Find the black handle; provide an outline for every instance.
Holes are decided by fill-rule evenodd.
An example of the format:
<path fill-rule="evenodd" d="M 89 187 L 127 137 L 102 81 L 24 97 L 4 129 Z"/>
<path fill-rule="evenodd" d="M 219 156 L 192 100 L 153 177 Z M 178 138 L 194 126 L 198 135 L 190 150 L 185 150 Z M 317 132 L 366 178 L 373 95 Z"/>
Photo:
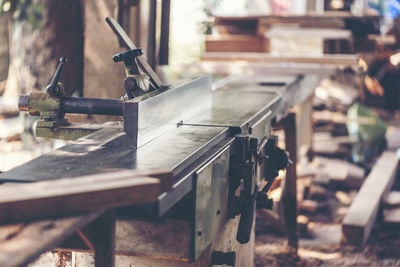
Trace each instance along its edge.
<path fill-rule="evenodd" d="M 62 93 L 59 87 L 58 88 L 58 83 L 60 79 L 64 64 L 67 62 L 67 59 L 63 57 L 62 56 L 59 60 L 59 64 L 55 73 L 50 83 L 46 88 L 47 93 L 54 96 L 61 96 L 61 92 Z"/>
<path fill-rule="evenodd" d="M 255 200 L 255 195 L 247 195 L 247 203 L 246 207 L 242 210 L 241 217 L 239 223 L 237 234 L 236 238 L 239 243 L 244 244 L 248 242 L 249 242 L 251 234 L 253 223 L 255 207 L 256 199 Z M 257 185 L 254 192 L 258 191 Z"/>
<path fill-rule="evenodd" d="M 143 49 L 139 48 L 137 49 L 135 49 L 120 53 L 113 56 L 113 60 L 114 62 L 118 62 L 123 61 L 126 67 L 137 65 L 136 58 L 139 56 L 143 55 L 144 53 Z"/>

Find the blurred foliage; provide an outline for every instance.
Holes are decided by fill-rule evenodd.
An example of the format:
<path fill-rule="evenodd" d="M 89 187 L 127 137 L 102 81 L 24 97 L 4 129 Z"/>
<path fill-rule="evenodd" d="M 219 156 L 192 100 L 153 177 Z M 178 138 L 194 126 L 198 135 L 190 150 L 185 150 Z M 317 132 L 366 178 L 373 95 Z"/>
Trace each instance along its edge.
<path fill-rule="evenodd" d="M 374 157 L 380 154 L 385 145 L 385 136 L 388 125 L 372 110 L 360 103 L 356 102 L 349 108 L 347 113 L 348 119 L 346 125 L 350 136 L 357 137 L 358 141 L 352 146 L 352 155 L 354 163 L 364 163 L 372 161 Z"/>
<path fill-rule="evenodd" d="M 41 29 L 43 23 L 44 15 L 44 7 L 40 0 L 0 0 L 0 6 L 1 8 L 0 13 L 11 12 L 14 19 L 20 21 L 24 21 L 28 22 L 31 27 L 33 31 Z"/>
<path fill-rule="evenodd" d="M 212 34 L 212 27 L 213 29 L 215 19 L 214 18 L 214 14 L 215 10 L 219 7 L 222 1 L 223 0 L 203 0 L 203 6 L 202 10 L 205 16 L 205 20 L 200 23 L 200 32 L 206 34 Z"/>

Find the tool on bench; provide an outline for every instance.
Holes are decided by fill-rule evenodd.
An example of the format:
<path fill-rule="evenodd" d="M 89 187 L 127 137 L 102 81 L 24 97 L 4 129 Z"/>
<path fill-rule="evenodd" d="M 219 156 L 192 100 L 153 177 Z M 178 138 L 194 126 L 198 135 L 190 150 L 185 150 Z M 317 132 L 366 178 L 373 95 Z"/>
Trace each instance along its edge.
<path fill-rule="evenodd" d="M 137 96 L 142 95 L 146 93 L 150 90 L 150 77 L 144 73 L 140 73 L 139 67 L 137 61 L 137 57 L 145 54 L 141 48 L 137 49 L 131 50 L 114 55 L 113 58 L 114 62 L 118 62 L 123 61 L 125 65 L 126 75 L 127 75 L 123 82 L 128 98 L 131 99 Z"/>
<path fill-rule="evenodd" d="M 123 115 L 123 129 L 120 124 L 118 130 L 107 128 L 99 131 L 99 139 L 108 139 L 97 152 L 93 150 L 87 157 L 91 159 L 98 159 L 97 155 L 106 155 L 102 160 L 101 166 L 91 166 L 98 172 L 110 168 L 144 169 L 152 167 L 168 168 L 177 180 L 176 187 L 165 193 L 151 206 L 146 206 L 146 213 L 158 218 L 166 214 L 191 193 L 194 199 L 188 204 L 193 204 L 192 214 L 194 218 L 190 233 L 192 242 L 191 258 L 196 260 L 215 239 L 228 220 L 240 215 L 236 237 L 239 243 L 244 244 L 250 241 L 256 208 L 272 208 L 272 201 L 267 194 L 280 169 L 284 169 L 290 161 L 285 151 L 278 148 L 276 138 L 270 136 L 270 125 L 273 114 L 272 109 L 278 109 L 278 94 L 272 95 L 261 90 L 255 94 L 246 90 L 232 90 L 223 89 L 212 91 L 211 75 L 202 75 L 173 86 L 163 86 L 157 76 L 143 58 L 143 50 L 135 46 L 116 21 L 107 18 L 107 22 L 128 50 L 113 56 L 113 62 L 125 62 L 126 77 L 123 82 L 127 96 L 120 99 L 104 99 L 71 97 L 65 96 L 63 85 L 59 82 L 66 60 L 62 57 L 53 78 L 46 91 L 35 91 L 20 97 L 20 109 L 40 116 L 36 129 L 37 136 L 68 139 L 75 139 L 85 135 L 89 132 L 68 123 L 64 116 L 67 113 L 98 114 L 103 115 Z M 234 263 L 235 253 L 223 254 L 214 252 L 214 262 Z M 110 133 L 115 136 L 112 142 L 105 136 Z M 267 186 L 262 189 L 259 182 L 268 181 Z M 96 133 L 82 142 L 89 142 Z M 77 167 L 83 162 L 77 159 Z M 159 156 L 156 161 L 153 156 Z"/>
<path fill-rule="evenodd" d="M 69 140 L 73 140 L 83 136 L 97 129 L 96 127 L 85 127 L 81 125 L 71 125 L 64 116 L 67 113 L 106 115 L 123 115 L 123 108 L 124 102 L 154 90 L 167 87 L 162 85 L 157 75 L 141 56 L 144 54 L 143 49 L 137 49 L 123 30 L 114 19 L 107 18 L 107 21 L 117 36 L 122 39 L 126 47 L 131 50 L 114 55 L 113 58 L 114 62 L 124 61 L 127 76 L 124 80 L 124 85 L 127 95 L 119 99 L 110 99 L 75 97 L 65 96 L 64 87 L 60 80 L 64 66 L 67 62 L 66 58 L 61 57 L 56 71 L 50 83 L 46 88 L 46 91 L 32 91 L 28 95 L 20 95 L 18 106 L 20 111 L 28 111 L 31 115 L 40 116 L 36 128 L 36 136 Z"/>
<path fill-rule="evenodd" d="M 115 19 L 107 17 L 106 21 L 115 34 L 118 38 L 124 47 L 128 50 L 133 50 L 137 49 L 137 48 L 129 37 Z M 138 56 L 137 58 L 137 62 L 143 71 L 145 73 L 149 76 L 150 80 L 151 83 L 154 88 L 155 89 L 159 89 L 163 87 L 163 85 L 157 75 L 147 62 L 143 57 L 144 56 Z"/>
<path fill-rule="evenodd" d="M 277 147 L 277 137 L 273 136 L 265 139 L 259 146 L 256 138 L 244 135 L 237 135 L 235 141 L 235 147 L 237 151 L 232 158 L 232 163 L 230 171 L 230 217 L 233 218 L 238 215 L 241 215 L 236 238 L 239 243 L 244 244 L 248 242 L 250 238 L 253 222 L 255 208 L 260 209 L 272 209 L 273 201 L 269 198 L 267 193 L 273 182 L 278 175 L 278 171 L 285 169 L 287 165 L 291 163 L 288 157 L 287 152 Z M 257 164 L 262 165 L 264 171 L 259 175 L 269 183 L 259 192 L 256 179 L 257 175 L 256 170 Z M 241 185 L 240 196 L 235 196 L 235 190 Z"/>

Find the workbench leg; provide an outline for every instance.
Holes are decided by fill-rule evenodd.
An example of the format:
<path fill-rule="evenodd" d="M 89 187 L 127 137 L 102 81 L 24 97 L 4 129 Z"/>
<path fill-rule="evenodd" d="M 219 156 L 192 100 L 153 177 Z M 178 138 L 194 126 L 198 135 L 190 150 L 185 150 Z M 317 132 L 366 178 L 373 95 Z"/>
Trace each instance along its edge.
<path fill-rule="evenodd" d="M 101 217 L 91 224 L 91 227 L 96 234 L 93 238 L 93 240 L 91 240 L 95 250 L 95 267 L 114 267 L 115 265 L 114 249 L 115 221 L 115 214 L 113 209 L 104 213 Z"/>
<path fill-rule="evenodd" d="M 296 113 L 289 113 L 287 117 L 281 121 L 284 130 L 285 136 L 286 149 L 289 153 L 289 157 L 293 164 L 288 165 L 286 173 L 286 178 L 285 183 L 282 194 L 282 198 L 284 221 L 286 226 L 288 237 L 288 244 L 290 248 L 294 250 L 297 254 L 298 244 L 297 215 L 297 204 L 296 189 L 297 181 L 296 166 L 297 156 L 296 133 Z"/>

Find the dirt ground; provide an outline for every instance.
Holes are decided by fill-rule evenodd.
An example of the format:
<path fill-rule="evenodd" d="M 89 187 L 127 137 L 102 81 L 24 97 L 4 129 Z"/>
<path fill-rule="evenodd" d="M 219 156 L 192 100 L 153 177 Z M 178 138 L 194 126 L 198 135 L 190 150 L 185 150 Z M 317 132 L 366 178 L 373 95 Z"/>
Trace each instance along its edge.
<path fill-rule="evenodd" d="M 286 238 L 265 232 L 259 232 L 256 237 L 255 260 L 255 266 L 302 266 L 306 267 L 321 266 L 400 266 L 400 232 L 391 230 L 381 230 L 374 232 L 370 240 L 364 248 L 356 248 L 348 245 L 340 244 L 341 224 L 334 224 L 316 223 L 311 226 L 309 232 L 314 235 L 312 238 L 306 237 L 301 238 L 297 256 L 293 253 L 288 252 L 286 244 Z"/>
<path fill-rule="evenodd" d="M 356 191 L 348 190 L 338 190 L 334 188 L 325 187 L 325 194 L 327 197 L 324 208 L 314 213 L 300 212 L 310 219 L 306 230 L 299 230 L 300 236 L 298 254 L 289 251 L 286 245 L 287 239 L 284 234 L 280 234 L 261 218 L 257 218 L 255 253 L 255 266 L 280 266 L 284 267 L 289 266 L 302 266 L 306 267 L 323 266 L 372 266 L 376 267 L 385 266 L 400 266 L 400 227 L 390 227 L 383 224 L 381 216 L 378 216 L 378 220 L 365 247 L 358 248 L 345 244 L 341 242 L 341 222 L 352 200 L 356 194 Z M 309 183 L 309 178 L 299 178 L 298 183 L 298 190 L 302 189 L 304 185 Z"/>

